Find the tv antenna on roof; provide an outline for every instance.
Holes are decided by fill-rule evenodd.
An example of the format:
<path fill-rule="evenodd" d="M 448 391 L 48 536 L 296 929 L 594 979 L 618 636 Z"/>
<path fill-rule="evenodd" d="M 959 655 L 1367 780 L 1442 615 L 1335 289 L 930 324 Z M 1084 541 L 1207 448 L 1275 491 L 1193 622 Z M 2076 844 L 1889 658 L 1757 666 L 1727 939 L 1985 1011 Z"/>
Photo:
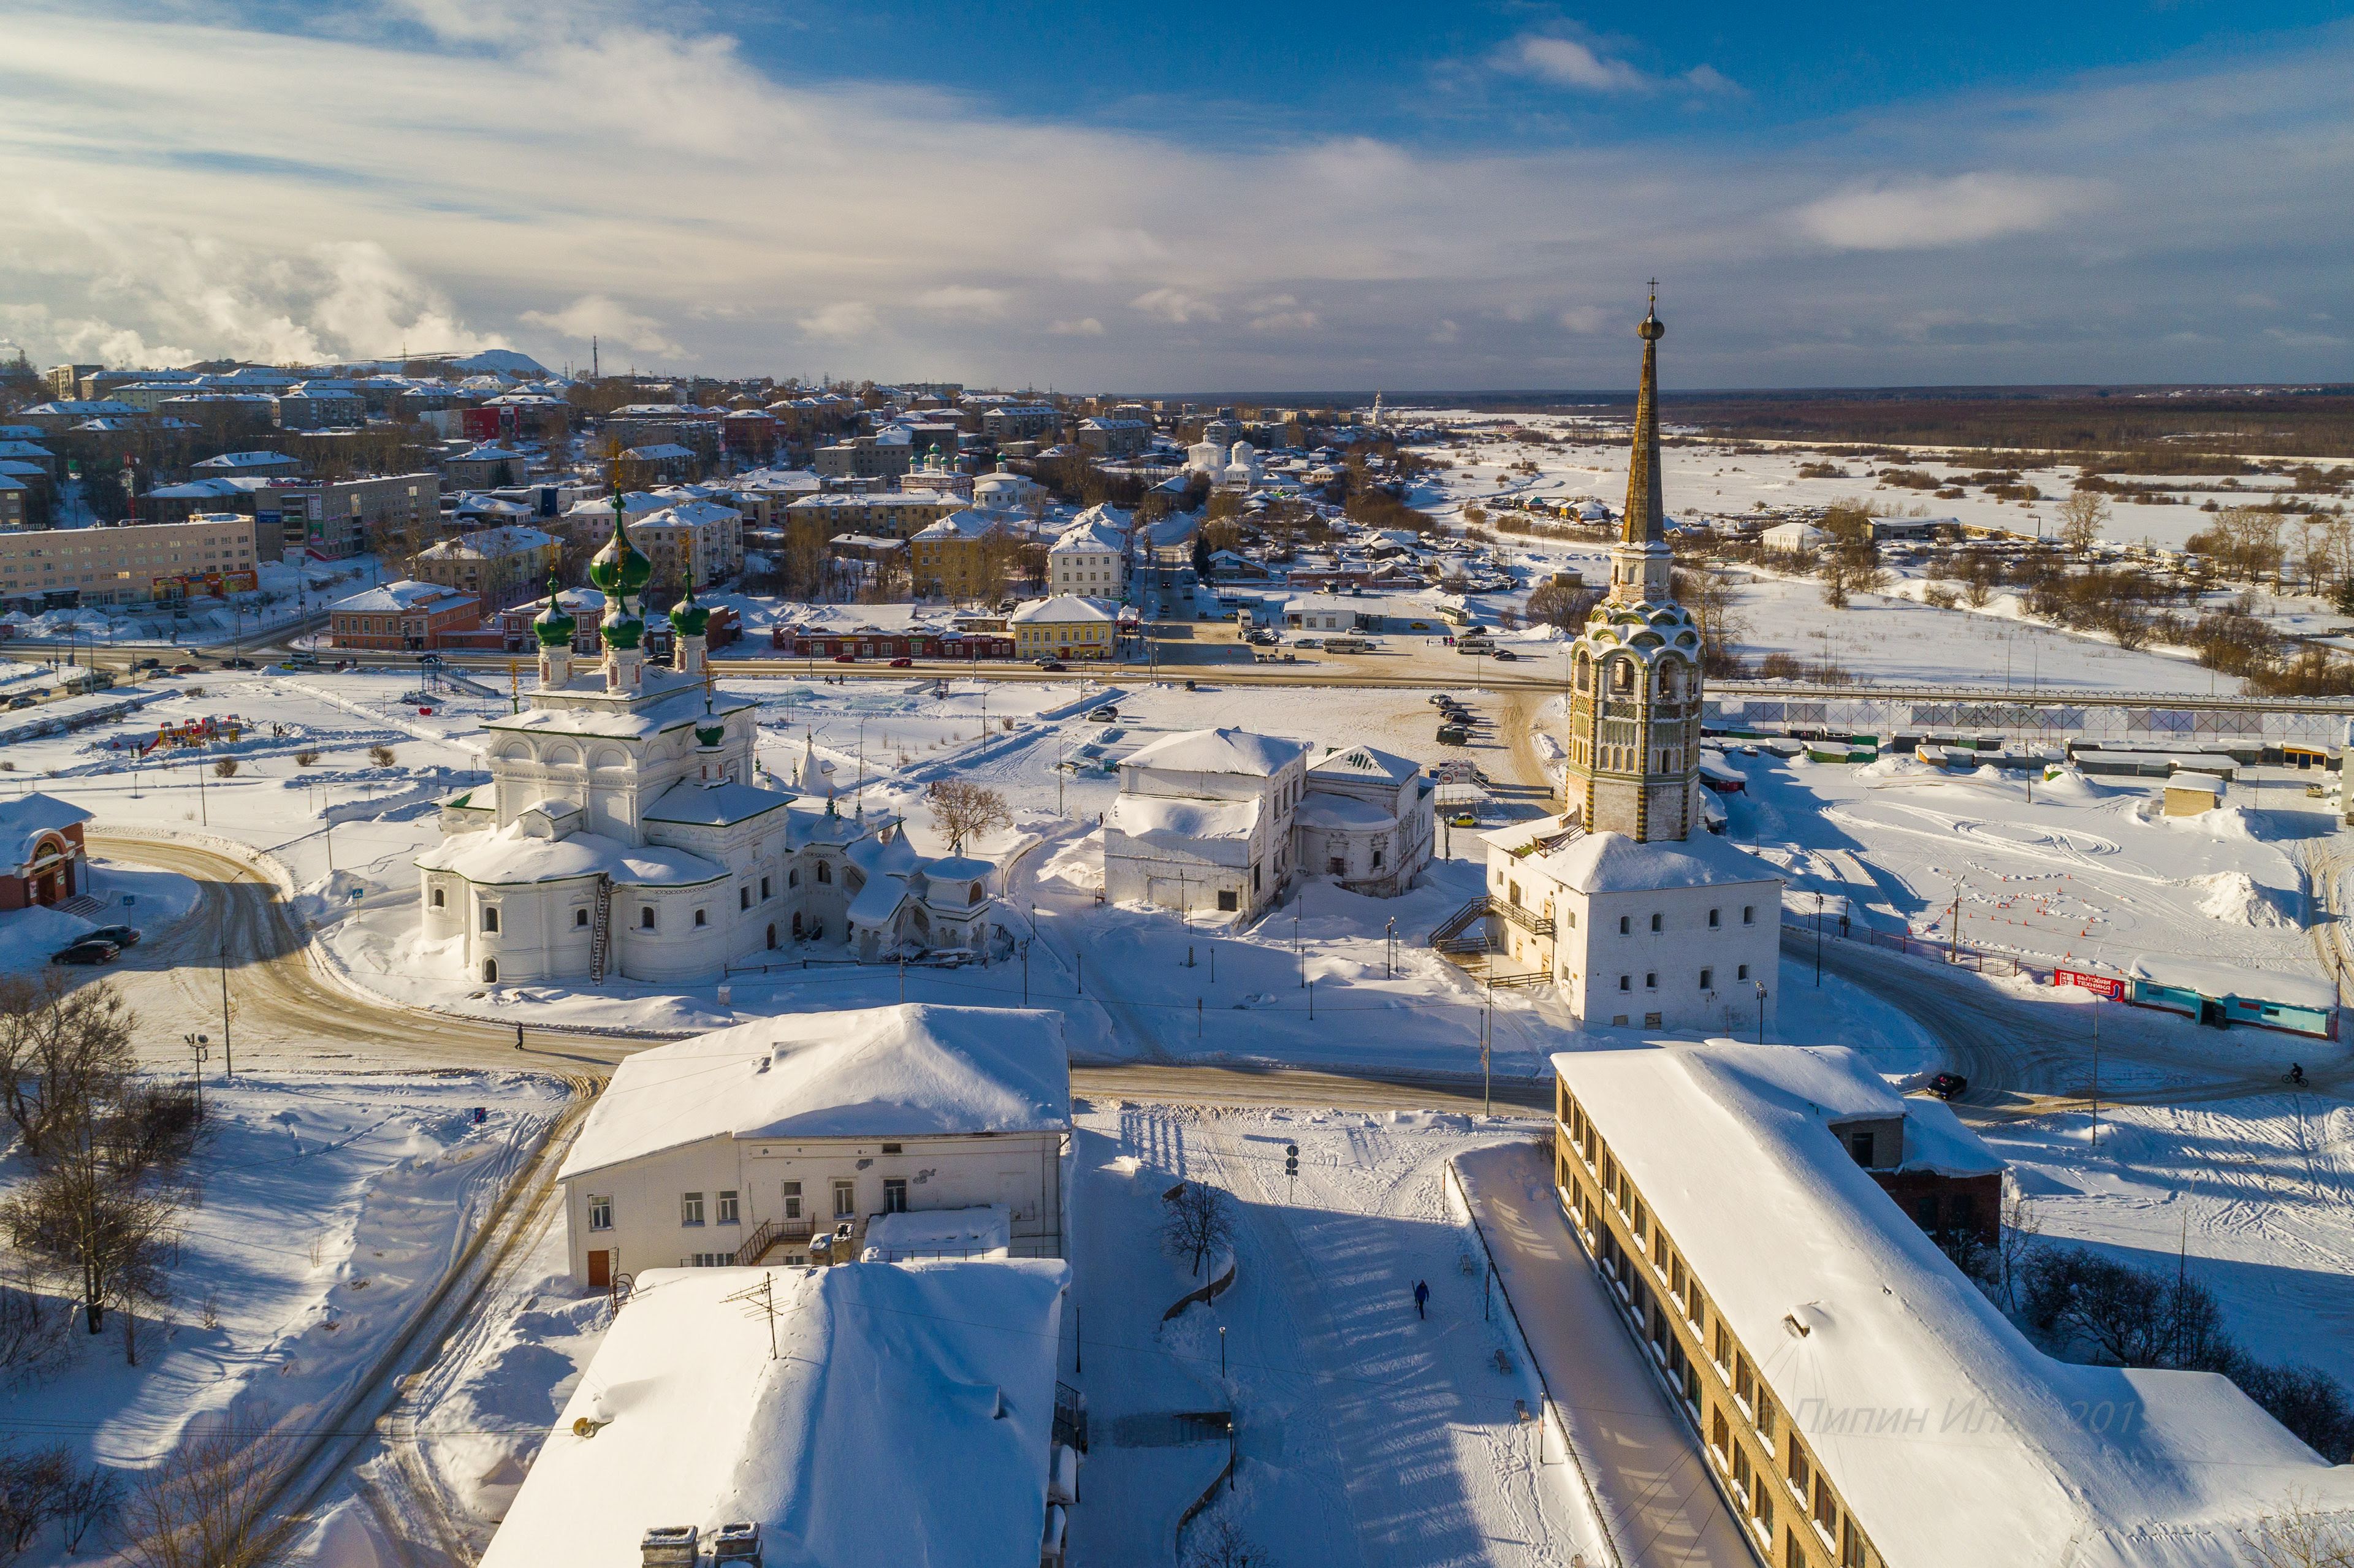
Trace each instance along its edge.
<path fill-rule="evenodd" d="M 764 1270 L 760 1283 L 723 1298 L 723 1303 L 746 1303 L 748 1316 L 767 1316 L 771 1347 L 771 1359 L 777 1359 L 776 1324 L 779 1309 L 773 1298 L 772 1274 Z"/>

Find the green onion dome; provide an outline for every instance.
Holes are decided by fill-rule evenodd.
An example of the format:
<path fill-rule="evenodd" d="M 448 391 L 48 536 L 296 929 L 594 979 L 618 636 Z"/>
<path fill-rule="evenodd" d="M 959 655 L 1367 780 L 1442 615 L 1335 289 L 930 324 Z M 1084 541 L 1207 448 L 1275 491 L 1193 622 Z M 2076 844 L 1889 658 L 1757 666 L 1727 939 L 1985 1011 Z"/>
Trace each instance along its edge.
<path fill-rule="evenodd" d="M 608 598 L 606 611 L 599 624 L 599 635 L 608 649 L 631 650 L 640 647 L 644 630 L 642 620 L 623 609 L 623 600 L 616 594 Z"/>
<path fill-rule="evenodd" d="M 615 499 L 614 535 L 591 560 L 588 574 L 591 583 L 610 599 L 622 596 L 633 598 L 642 592 L 652 574 L 652 562 L 629 541 L 625 530 L 621 499 L 618 493 Z"/>
<path fill-rule="evenodd" d="M 685 594 L 669 611 L 668 618 L 674 632 L 681 637 L 705 637 L 710 614 L 708 609 L 695 603 L 690 585 Z"/>
<path fill-rule="evenodd" d="M 573 641 L 577 625 L 576 618 L 563 608 L 558 599 L 558 582 L 552 572 L 548 581 L 548 597 L 546 605 L 534 620 L 533 625 L 537 641 L 543 648 L 554 649 L 567 646 Z"/>
<path fill-rule="evenodd" d="M 695 727 L 695 733 L 699 745 L 707 747 L 715 747 L 720 745 L 725 736 L 725 722 L 716 721 Z"/>

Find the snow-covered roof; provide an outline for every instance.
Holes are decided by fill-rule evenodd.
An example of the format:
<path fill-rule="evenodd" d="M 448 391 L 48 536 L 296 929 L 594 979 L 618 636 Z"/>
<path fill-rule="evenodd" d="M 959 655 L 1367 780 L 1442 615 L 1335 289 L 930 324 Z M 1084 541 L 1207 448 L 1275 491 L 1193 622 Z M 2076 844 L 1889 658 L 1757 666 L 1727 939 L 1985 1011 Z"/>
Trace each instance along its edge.
<path fill-rule="evenodd" d="M 197 461 L 190 465 L 192 471 L 231 471 L 272 467 L 288 467 L 298 466 L 295 459 L 276 451 L 265 450 L 225 453 Z"/>
<path fill-rule="evenodd" d="M 691 500 L 668 506 L 645 517 L 632 520 L 631 526 L 642 524 L 648 527 L 680 526 L 697 528 L 715 526 L 729 521 L 740 521 L 741 514 L 736 510 L 706 500 Z"/>
<path fill-rule="evenodd" d="M 1049 549 L 1049 554 L 1087 551 L 1120 554 L 1126 550 L 1127 535 L 1125 529 L 1095 514 L 1097 509 L 1091 509 L 1058 536 Z"/>
<path fill-rule="evenodd" d="M 556 543 L 552 535 L 536 529 L 519 525 L 509 525 L 481 530 L 439 541 L 419 553 L 421 556 L 440 559 L 490 559 L 533 553 L 552 547 Z M 510 503 L 491 503 L 501 507 Z"/>
<path fill-rule="evenodd" d="M 982 536 L 998 529 L 1002 520 L 985 512 L 970 509 L 962 509 L 941 517 L 914 535 L 914 539 L 938 542 L 956 538 L 971 538 Z"/>
<path fill-rule="evenodd" d="M 440 585 L 404 579 L 366 589 L 334 602 L 329 608 L 333 612 L 388 614 L 420 609 L 438 609 L 473 600 L 473 596 Z"/>
<path fill-rule="evenodd" d="M 420 870 L 451 872 L 471 883 L 486 885 L 529 885 L 609 874 L 617 885 L 631 886 L 690 886 L 725 879 L 726 867 L 683 850 L 655 845 L 633 846 L 595 832 L 575 832 L 559 840 L 531 836 L 518 821 L 504 828 L 454 835 L 417 855 L 415 863 Z"/>
<path fill-rule="evenodd" d="M 2354 1469 L 2329 1467 L 2220 1374 L 2066 1364 L 2036 1350 L 1828 1132 L 1826 1108 L 1887 1094 L 1861 1055 L 1841 1047 L 1766 1046 L 1663 1040 L 1560 1053 L 1552 1063 L 1593 1122 L 1866 1531 L 1880 1558 L 1904 1564 L 2069 1564 L 2071 1568 L 2229 1568 L 2244 1561 L 2239 1531 L 2296 1491 L 2328 1512 L 2354 1507 Z"/>
<path fill-rule="evenodd" d="M 1312 790 L 1301 796 L 1295 818 L 1301 826 L 1318 829 L 1376 829 L 1395 826 L 1396 815 L 1372 802 L 1351 797 Z"/>
<path fill-rule="evenodd" d="M 1011 1245 L 1011 1211 L 1004 1205 L 988 1204 L 959 1209 L 905 1212 L 877 1215 L 869 1219 L 861 1262 L 904 1262 L 920 1258 L 978 1258 L 1008 1256 Z"/>
<path fill-rule="evenodd" d="M 18 798 L 0 802 L 0 845 L 8 846 L 9 864 L 20 864 L 29 858 L 34 841 L 43 833 L 60 832 L 71 826 L 91 820 L 93 813 L 59 798 L 37 790 Z"/>
<path fill-rule="evenodd" d="M 482 1560 L 483 1568 L 640 1568 L 642 1535 L 652 1526 L 695 1525 L 705 1541 L 722 1523 L 758 1523 L 765 1559 L 774 1568 L 989 1568 L 1037 1560 L 1045 1520 L 1059 1322 L 1070 1270 L 1057 1259 L 845 1264 L 820 1270 L 693 1269 L 645 1271 L 558 1417 Z M 774 1289 L 775 1317 L 727 1298 L 766 1278 Z"/>
<path fill-rule="evenodd" d="M 1109 622 L 1116 619 L 1116 612 L 1100 601 L 1078 596 L 1064 595 L 1023 602 L 1007 619 L 1013 624 L 1043 623 L 1061 624 Z"/>
<path fill-rule="evenodd" d="M 641 1052 L 620 1063 L 564 1162 L 560 1181 L 710 1138 L 776 1139 L 939 1137 L 1066 1130 L 1070 1121 L 1068 1065 L 1059 1013 L 1040 1010 L 903 1004 L 861 1010 L 779 1015 Z"/>
<path fill-rule="evenodd" d="M 1218 839 L 1245 840 L 1252 834 L 1262 812 L 1257 798 L 1226 800 L 1191 797 L 1170 797 L 1123 793 L 1116 798 L 1108 814 L 1108 827 L 1133 839 L 1188 842 Z"/>
<path fill-rule="evenodd" d="M 487 443 L 483 443 L 444 459 L 444 462 L 496 462 L 501 461 L 522 462 L 528 461 L 525 454 Z"/>
<path fill-rule="evenodd" d="M 625 459 L 650 461 L 668 461 L 692 458 L 695 455 L 691 449 L 676 443 L 663 442 L 632 447 L 622 454 Z"/>
<path fill-rule="evenodd" d="M 2328 978 L 2266 969 L 2259 969 L 2170 954 L 2143 954 L 2132 960 L 2127 971 L 2133 978 L 2165 986 L 2193 991 L 2205 997 L 2265 1001 L 2325 1011 L 2338 1006 L 2337 983 Z"/>
<path fill-rule="evenodd" d="M 1224 727 L 1172 734 L 1140 747 L 1123 760 L 1122 765 L 1188 772 L 1272 777 L 1301 757 L 1310 748 L 1302 742 Z"/>
<path fill-rule="evenodd" d="M 790 805 L 793 797 L 782 792 L 733 781 L 706 786 L 695 780 L 681 779 L 663 791 L 642 814 L 644 821 L 716 826 L 742 821 Z"/>
<path fill-rule="evenodd" d="M 1925 1172 L 1952 1177 L 1999 1174 L 2005 1167 L 1976 1133 L 1965 1126 L 1946 1102 L 1925 1096 L 1903 1098 L 1900 1107 L 1906 1118 L 1901 1170 L 1909 1172 Z"/>
<path fill-rule="evenodd" d="M 2165 786 L 2168 790 L 2184 789 L 2219 797 L 2226 792 L 2226 780 L 2215 775 L 2188 770 L 2172 772 L 2167 779 Z"/>
<path fill-rule="evenodd" d="M 1577 833 L 1550 850 L 1533 850 L 1528 859 L 1566 887 L 1585 895 L 1778 882 L 1783 878 L 1773 865 L 1712 834 L 1700 832 L 1682 841 L 1639 842 L 1625 834 L 1606 831 Z M 1572 831 L 1553 818 L 1521 824 L 1483 836 L 1488 842 L 1510 849 L 1529 842 L 1543 842 L 1550 836 L 1543 831 L 1549 822 L 1554 833 Z"/>
<path fill-rule="evenodd" d="M 1380 779 L 1392 784 L 1401 784 L 1419 774 L 1419 765 L 1409 759 L 1360 744 L 1329 755 L 1311 765 L 1308 770 L 1310 779 L 1322 775 L 1356 779 Z"/>

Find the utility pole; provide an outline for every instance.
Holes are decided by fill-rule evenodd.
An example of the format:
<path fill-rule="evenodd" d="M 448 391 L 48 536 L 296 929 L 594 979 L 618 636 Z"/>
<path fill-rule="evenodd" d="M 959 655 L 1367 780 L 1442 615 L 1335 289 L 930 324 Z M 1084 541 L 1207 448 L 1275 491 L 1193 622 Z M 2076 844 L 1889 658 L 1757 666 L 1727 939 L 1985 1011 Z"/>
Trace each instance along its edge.
<path fill-rule="evenodd" d="M 1815 896 L 1817 907 L 1815 913 L 1815 984 L 1819 988 L 1821 978 L 1822 931 L 1823 896 L 1819 890 Z"/>
<path fill-rule="evenodd" d="M 233 1052 L 230 1030 L 230 1010 L 226 962 L 227 926 L 224 922 L 219 939 L 219 971 L 223 1020 L 224 1074 L 225 1079 L 234 1078 Z"/>
<path fill-rule="evenodd" d="M 2092 1061 L 2092 1099 L 2089 1146 L 2097 1148 L 2099 1128 L 2099 1105 L 2098 1075 L 2100 1039 L 2100 1006 L 2097 997 L 2094 1005 Z"/>
<path fill-rule="evenodd" d="M 201 1076 L 202 1066 L 208 1058 L 208 1036 L 199 1032 L 184 1034 L 184 1039 L 191 1049 L 194 1062 L 193 1075 L 198 1119 L 202 1119 Z"/>

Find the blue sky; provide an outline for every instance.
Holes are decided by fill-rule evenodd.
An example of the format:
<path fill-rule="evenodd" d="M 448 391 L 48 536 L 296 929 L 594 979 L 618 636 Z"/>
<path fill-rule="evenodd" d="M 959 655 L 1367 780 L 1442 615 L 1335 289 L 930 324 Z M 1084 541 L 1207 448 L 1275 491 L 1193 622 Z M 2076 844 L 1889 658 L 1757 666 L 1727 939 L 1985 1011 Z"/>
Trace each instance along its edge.
<path fill-rule="evenodd" d="M 0 339 L 45 360 L 293 359 L 500 343 L 560 365 L 599 339 L 608 365 L 1151 390 L 1625 386 L 1641 280 L 1656 272 L 1674 330 L 1662 374 L 1679 387 L 2353 379 L 2354 30 L 2338 7 L 2208 4 L 1936 6 L 1054 5 L 634 4 L 629 0 L 0 1 L 0 172 L 15 220 L 0 237 Z"/>

